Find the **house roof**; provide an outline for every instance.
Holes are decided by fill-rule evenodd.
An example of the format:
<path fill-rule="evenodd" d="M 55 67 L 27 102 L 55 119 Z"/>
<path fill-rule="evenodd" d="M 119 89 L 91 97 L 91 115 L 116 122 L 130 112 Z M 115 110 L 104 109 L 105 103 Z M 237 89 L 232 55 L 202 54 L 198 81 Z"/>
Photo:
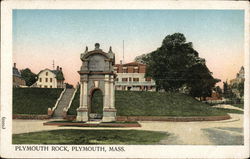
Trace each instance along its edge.
<path fill-rule="evenodd" d="M 42 74 L 42 72 L 47 70 L 48 71 L 53 72 L 51 73 L 55 74 L 57 80 L 65 80 L 64 76 L 62 71 L 58 70 L 52 70 L 45 68 L 47 69 L 42 70 L 38 73 L 38 77 L 41 72 Z"/>
<path fill-rule="evenodd" d="M 51 70 L 51 72 L 52 72 L 56 75 L 56 79 L 59 80 L 65 80 L 64 76 L 62 71 L 58 70 Z"/>
<path fill-rule="evenodd" d="M 21 77 L 21 74 L 17 68 L 13 67 L 13 76 Z"/>
<path fill-rule="evenodd" d="M 147 65 L 137 62 L 129 62 L 131 63 L 121 64 L 115 64 L 116 67 L 121 66 L 145 66 Z"/>

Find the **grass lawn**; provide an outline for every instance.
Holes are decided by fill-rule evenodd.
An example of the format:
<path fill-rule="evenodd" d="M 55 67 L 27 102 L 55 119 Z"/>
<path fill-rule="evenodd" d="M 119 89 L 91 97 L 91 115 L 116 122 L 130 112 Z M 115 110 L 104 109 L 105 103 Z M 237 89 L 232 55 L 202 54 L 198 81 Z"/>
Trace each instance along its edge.
<path fill-rule="evenodd" d="M 176 93 L 161 92 L 129 91 L 115 91 L 115 106 L 117 110 L 117 115 L 120 116 L 213 116 L 224 115 L 227 113 L 218 109 L 213 108 L 207 104 L 200 102 L 189 96 L 184 94 Z M 68 114 L 72 115 L 76 115 L 76 110 L 79 106 L 79 91 L 78 91 L 69 110 Z"/>
<path fill-rule="evenodd" d="M 56 130 L 36 132 L 20 134 L 17 134 L 13 135 L 13 144 L 80 144 L 116 144 L 156 144 L 162 139 L 168 136 L 169 136 L 169 134 L 161 132 L 148 131 L 134 130 L 80 130 L 67 129 L 63 130 Z"/>
<path fill-rule="evenodd" d="M 55 104 L 61 93 L 63 89 L 51 88 L 13 88 L 13 114 L 47 114 L 47 111 L 50 106 L 52 108 Z"/>

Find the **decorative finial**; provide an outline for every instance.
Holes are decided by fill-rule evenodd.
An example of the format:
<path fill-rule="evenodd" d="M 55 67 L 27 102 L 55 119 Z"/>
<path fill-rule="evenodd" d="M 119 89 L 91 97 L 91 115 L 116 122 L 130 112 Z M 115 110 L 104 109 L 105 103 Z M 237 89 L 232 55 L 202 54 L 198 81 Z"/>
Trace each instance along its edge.
<path fill-rule="evenodd" d="M 96 43 L 95 46 L 95 50 L 98 50 L 100 48 L 100 44 L 98 43 Z"/>
<path fill-rule="evenodd" d="M 110 45 L 109 52 L 110 53 L 114 53 L 112 51 L 112 47 Z"/>
<path fill-rule="evenodd" d="M 89 52 L 88 51 L 88 47 L 86 45 L 85 53 Z"/>

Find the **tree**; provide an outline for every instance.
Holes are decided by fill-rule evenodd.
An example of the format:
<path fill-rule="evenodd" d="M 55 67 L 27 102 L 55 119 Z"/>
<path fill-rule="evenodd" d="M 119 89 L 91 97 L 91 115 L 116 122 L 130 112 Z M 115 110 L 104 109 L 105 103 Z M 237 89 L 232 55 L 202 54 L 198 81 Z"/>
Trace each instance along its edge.
<path fill-rule="evenodd" d="M 145 64 L 145 62 L 148 60 L 146 59 L 150 57 L 147 57 L 151 55 L 149 54 L 142 54 L 142 55 L 135 57 L 134 61 Z"/>
<path fill-rule="evenodd" d="M 232 92 L 232 88 L 230 86 L 227 82 L 228 81 L 224 82 L 223 83 L 223 95 L 225 98 L 229 98 L 230 99 L 235 98 L 235 94 Z"/>
<path fill-rule="evenodd" d="M 244 95 L 244 81 L 242 81 L 238 83 L 234 83 L 231 85 L 231 89 L 233 90 L 237 90 L 235 91 L 234 92 L 235 96 L 241 97 L 241 99 Z"/>
<path fill-rule="evenodd" d="M 214 90 L 216 91 L 214 92 L 216 92 L 221 95 L 222 95 L 222 89 L 218 86 L 216 86 Z"/>
<path fill-rule="evenodd" d="M 228 81 L 224 82 L 223 83 L 223 93 L 224 95 L 228 92 L 229 88 L 229 86 L 227 82 Z"/>
<path fill-rule="evenodd" d="M 20 71 L 21 72 L 21 76 L 25 81 L 27 86 L 31 86 L 33 84 L 37 81 L 37 75 L 32 72 L 31 71 L 29 68 L 27 68 Z"/>
<path fill-rule="evenodd" d="M 220 81 L 221 80 L 217 79 L 214 78 L 209 70 L 206 65 L 202 64 L 196 64 L 189 68 L 187 72 L 187 81 L 188 85 L 190 88 L 190 95 L 194 97 L 203 97 L 203 99 L 207 99 L 205 97 L 211 96 L 212 92 L 212 89 L 216 83 Z"/>
<path fill-rule="evenodd" d="M 244 81 L 243 81 L 238 84 L 238 88 L 240 95 L 240 97 L 243 97 L 244 95 Z"/>
<path fill-rule="evenodd" d="M 186 39 L 184 35 L 180 33 L 176 33 L 171 35 L 166 36 L 163 41 L 161 47 L 154 51 L 148 54 L 139 56 L 134 60 L 140 60 L 147 65 L 146 77 L 152 77 L 155 81 L 157 90 L 162 89 L 166 91 L 177 91 L 186 84 L 191 90 L 190 94 L 194 96 L 204 96 L 209 95 L 216 82 L 219 80 L 213 78 L 211 73 L 205 64 L 205 60 L 198 56 L 198 51 L 194 50 L 191 42 L 186 42 Z"/>

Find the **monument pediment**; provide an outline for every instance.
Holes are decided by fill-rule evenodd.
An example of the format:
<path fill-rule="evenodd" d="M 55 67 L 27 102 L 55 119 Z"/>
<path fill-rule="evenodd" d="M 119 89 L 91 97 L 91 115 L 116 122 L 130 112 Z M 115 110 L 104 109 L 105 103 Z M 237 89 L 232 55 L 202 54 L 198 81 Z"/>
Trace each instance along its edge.
<path fill-rule="evenodd" d="M 108 53 L 106 53 L 101 50 L 92 50 L 94 51 L 90 51 L 84 54 L 85 55 L 81 58 L 86 59 L 90 58 L 88 57 L 96 54 L 100 54 L 103 55 L 106 59 L 110 58 L 108 57 Z"/>
<path fill-rule="evenodd" d="M 81 54 L 82 65 L 80 71 L 81 72 L 113 72 L 113 67 L 115 59 L 115 55 L 112 51 L 111 46 L 109 52 L 107 53 L 103 51 L 99 48 L 100 46 L 97 42 L 95 45 L 95 49 L 91 51 L 88 51 L 88 47 L 87 46 L 85 52 Z"/>

